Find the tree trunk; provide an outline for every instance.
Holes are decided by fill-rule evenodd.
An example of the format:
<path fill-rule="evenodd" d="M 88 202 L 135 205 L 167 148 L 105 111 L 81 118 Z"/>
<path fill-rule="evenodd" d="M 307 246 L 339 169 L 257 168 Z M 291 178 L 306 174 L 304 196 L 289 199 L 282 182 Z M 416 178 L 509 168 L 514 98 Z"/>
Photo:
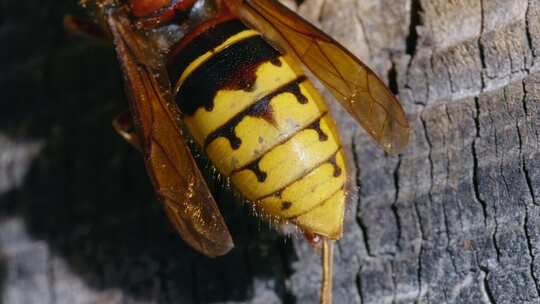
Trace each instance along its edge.
<path fill-rule="evenodd" d="M 336 245 L 334 284 L 335 303 L 540 303 L 540 157 L 539 153 L 540 103 L 540 0 L 304 0 L 298 7 L 295 1 L 288 1 L 301 14 L 338 39 L 378 72 L 399 95 L 413 126 L 412 144 L 399 156 L 385 156 L 339 107 L 332 106 L 346 145 L 350 148 L 351 192 L 344 237 Z M 109 121 L 125 107 L 120 72 L 110 47 L 81 41 L 63 33 L 62 14 L 79 12 L 73 1 L 47 0 L 32 4 L 11 0 L 0 1 L 0 20 L 2 109 L 0 117 L 0 296 L 5 303 L 317 303 L 320 280 L 320 259 L 302 238 L 286 239 L 277 235 L 236 202 L 229 192 L 213 185 L 237 246 L 226 256 L 212 260 L 194 252 L 179 239 L 156 202 L 140 157 L 114 134 Z"/>

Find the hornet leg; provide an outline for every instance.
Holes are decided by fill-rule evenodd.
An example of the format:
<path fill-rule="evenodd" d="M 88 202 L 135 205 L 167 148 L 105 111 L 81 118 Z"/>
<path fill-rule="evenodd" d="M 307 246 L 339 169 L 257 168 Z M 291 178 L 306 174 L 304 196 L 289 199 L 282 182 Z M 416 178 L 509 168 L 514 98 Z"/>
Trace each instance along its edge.
<path fill-rule="evenodd" d="M 308 232 L 304 232 L 305 237 L 311 246 L 318 252 L 322 252 L 321 266 L 322 264 L 322 282 L 320 292 L 320 304 L 332 304 L 332 289 L 333 267 L 333 251 L 334 241 L 320 235 Z"/>
<path fill-rule="evenodd" d="M 322 260 L 323 274 L 322 283 L 320 295 L 320 304 L 332 304 L 332 282 L 333 274 L 332 276 L 333 260 L 333 251 L 334 241 L 324 237 L 323 244 Z"/>

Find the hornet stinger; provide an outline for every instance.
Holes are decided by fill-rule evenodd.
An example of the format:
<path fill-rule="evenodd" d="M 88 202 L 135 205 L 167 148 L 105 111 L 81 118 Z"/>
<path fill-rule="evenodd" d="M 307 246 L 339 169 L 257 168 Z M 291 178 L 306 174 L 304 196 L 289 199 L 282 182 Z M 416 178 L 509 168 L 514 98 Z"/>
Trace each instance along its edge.
<path fill-rule="evenodd" d="M 114 45 L 121 66 L 130 107 L 129 114 L 122 114 L 113 123 L 117 131 L 143 154 L 146 168 L 167 215 L 184 240 L 196 250 L 210 257 L 223 255 L 233 248 L 232 237 L 191 153 L 187 142 L 192 139 L 214 166 L 252 206 L 255 213 L 276 226 L 293 224 L 313 245 L 322 247 L 323 281 L 320 294 L 321 303 L 332 303 L 332 270 L 333 242 L 341 238 L 344 214 L 348 193 L 346 188 L 348 176 L 344 152 L 334 121 L 328 112 L 326 103 L 305 73 L 317 78 L 335 98 L 386 152 L 395 153 L 408 144 L 409 125 L 405 114 L 397 99 L 378 77 L 368 67 L 336 41 L 278 2 L 270 0 L 84 0 L 83 4 L 89 11 Z M 67 22 L 73 30 L 77 24 Z"/>

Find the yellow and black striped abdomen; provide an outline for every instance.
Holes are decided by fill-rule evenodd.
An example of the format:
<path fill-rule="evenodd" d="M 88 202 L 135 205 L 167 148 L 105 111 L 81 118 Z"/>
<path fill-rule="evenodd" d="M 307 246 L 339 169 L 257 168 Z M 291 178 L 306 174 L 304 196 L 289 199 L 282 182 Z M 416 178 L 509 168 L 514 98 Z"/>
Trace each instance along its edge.
<path fill-rule="evenodd" d="M 247 28 L 236 18 L 205 26 L 186 41 L 181 42 L 182 47 L 174 53 L 169 70 L 177 90 L 176 100 L 185 117 L 185 121 L 195 140 L 222 174 L 231 178 L 233 185 L 258 208 L 274 218 L 292 220 L 303 230 L 334 238 L 340 238 L 345 202 L 344 187 L 347 175 L 343 153 L 334 123 L 321 96 L 291 58 L 280 53 L 262 38 L 259 33 Z"/>

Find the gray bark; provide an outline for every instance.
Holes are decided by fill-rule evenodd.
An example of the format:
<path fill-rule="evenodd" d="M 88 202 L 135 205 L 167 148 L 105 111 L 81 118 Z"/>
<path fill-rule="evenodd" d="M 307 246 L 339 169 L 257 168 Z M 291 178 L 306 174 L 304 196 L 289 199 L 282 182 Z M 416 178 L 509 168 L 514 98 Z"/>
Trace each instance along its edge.
<path fill-rule="evenodd" d="M 306 0 L 298 8 L 295 1 L 289 1 L 291 6 L 343 43 L 378 72 L 400 96 L 414 129 L 411 145 L 399 156 L 385 156 L 342 110 L 332 107 L 351 155 L 351 203 L 348 209 L 344 238 L 336 244 L 334 303 L 540 303 L 540 161 L 539 147 L 540 105 L 540 0 Z M 213 184 L 237 246 L 229 255 L 212 260 L 197 254 L 187 247 L 170 227 L 154 197 L 140 157 L 111 131 L 110 120 L 126 106 L 122 92 L 121 77 L 111 48 L 82 41 L 64 35 L 61 24 L 63 14 L 79 10 L 74 2 L 50 0 L 29 4 L 17 1 L 0 1 L 1 83 L 0 144 L 0 295 L 3 303 L 317 303 L 320 277 L 319 256 L 300 238 L 285 240 L 249 214 L 228 192 Z"/>

